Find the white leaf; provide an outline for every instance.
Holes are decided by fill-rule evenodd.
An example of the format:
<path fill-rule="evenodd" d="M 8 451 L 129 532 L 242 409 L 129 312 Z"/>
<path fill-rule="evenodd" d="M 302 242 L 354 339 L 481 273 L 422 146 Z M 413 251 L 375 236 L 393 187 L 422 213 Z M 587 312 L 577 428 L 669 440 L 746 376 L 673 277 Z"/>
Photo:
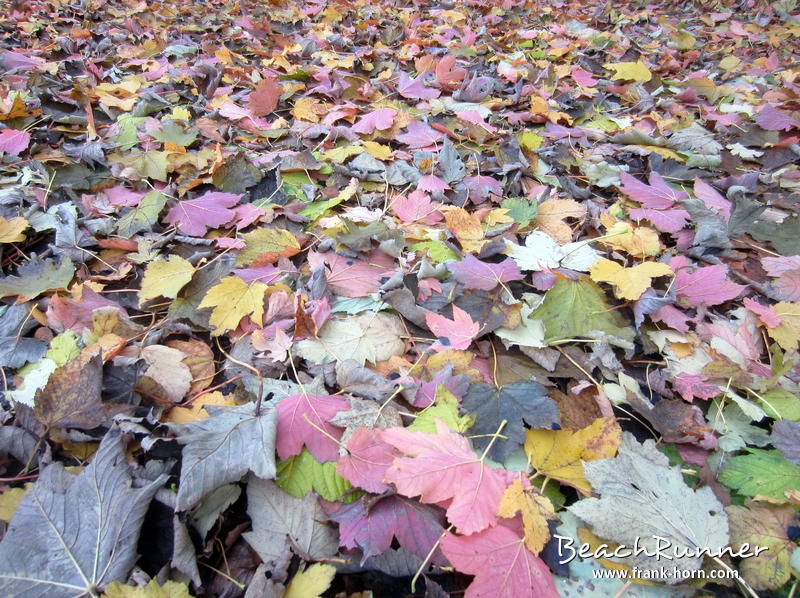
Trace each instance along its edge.
<path fill-rule="evenodd" d="M 538 271 L 562 267 L 586 273 L 600 258 L 596 251 L 585 241 L 570 243 L 561 246 L 547 234 L 541 231 L 534 231 L 528 235 L 524 246 L 520 246 L 507 242 L 508 253 L 516 262 L 519 267 L 524 270 Z"/>
<path fill-rule="evenodd" d="M 392 314 L 369 312 L 356 316 L 328 321 L 321 330 L 318 339 L 305 339 L 295 345 L 296 354 L 315 363 L 352 359 L 362 366 L 367 361 L 375 363 L 403 353 L 405 349 L 405 343 L 399 338 L 405 331 L 398 317 Z"/>

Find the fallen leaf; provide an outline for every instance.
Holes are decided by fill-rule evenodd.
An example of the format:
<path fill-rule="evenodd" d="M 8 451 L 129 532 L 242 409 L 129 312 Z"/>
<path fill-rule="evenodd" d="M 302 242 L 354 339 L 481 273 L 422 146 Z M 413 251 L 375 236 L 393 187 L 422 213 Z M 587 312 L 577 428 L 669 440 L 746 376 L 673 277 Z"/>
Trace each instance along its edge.
<path fill-rule="evenodd" d="M 148 300 L 161 296 L 174 299 L 183 287 L 190 282 L 195 271 L 191 263 L 179 256 L 173 255 L 164 260 L 151 262 L 146 269 L 140 286 L 139 295 L 140 307 Z"/>
<path fill-rule="evenodd" d="M 212 307 L 210 322 L 215 328 L 212 334 L 216 336 L 221 335 L 226 331 L 236 329 L 243 318 L 247 316 L 257 325 L 261 325 L 264 309 L 264 295 L 268 289 L 267 285 L 259 282 L 247 283 L 235 276 L 228 276 L 209 289 L 198 308 Z"/>
<path fill-rule="evenodd" d="M 511 486 L 507 488 L 500 505 L 498 513 L 501 517 L 512 518 L 520 511 L 523 517 L 525 546 L 532 554 L 539 554 L 550 537 L 548 521 L 558 519 L 554 507 L 549 499 L 534 488 L 525 488 L 519 480 L 514 480 Z"/>
<path fill-rule="evenodd" d="M 606 282 L 612 284 L 616 287 L 615 292 L 618 297 L 627 300 L 637 300 L 651 286 L 653 278 L 674 274 L 672 270 L 667 264 L 656 262 L 645 262 L 629 268 L 624 268 L 617 263 L 606 259 L 602 259 L 590 268 L 590 277 L 597 282 Z"/>

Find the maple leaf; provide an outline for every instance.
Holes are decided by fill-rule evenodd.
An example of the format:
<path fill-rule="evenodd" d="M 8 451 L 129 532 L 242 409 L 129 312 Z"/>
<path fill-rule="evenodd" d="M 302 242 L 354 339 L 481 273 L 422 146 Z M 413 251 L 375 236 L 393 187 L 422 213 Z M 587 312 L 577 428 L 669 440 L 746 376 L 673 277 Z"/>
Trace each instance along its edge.
<path fill-rule="evenodd" d="M 295 345 L 297 354 L 316 363 L 321 363 L 331 360 L 342 361 L 351 359 L 362 365 L 367 361 L 375 363 L 388 359 L 394 355 L 402 354 L 405 348 L 405 344 L 400 337 L 406 333 L 397 316 L 393 314 L 373 312 L 367 312 L 347 319 L 329 319 L 320 330 L 316 339 L 303 339 Z"/>
<path fill-rule="evenodd" d="M 622 80 L 643 83 L 648 81 L 652 78 L 652 74 L 645 64 L 641 62 L 619 62 L 615 63 L 607 63 L 603 65 L 604 68 L 615 71 L 611 80 Z"/>
<path fill-rule="evenodd" d="M 339 458 L 337 473 L 354 485 L 370 492 L 378 494 L 385 492 L 390 488 L 383 481 L 384 474 L 399 453 L 393 447 L 382 440 L 380 430 L 363 427 L 358 427 L 348 439 L 346 447 L 347 452 Z"/>
<path fill-rule="evenodd" d="M 369 262 L 353 258 L 349 258 L 334 252 L 318 253 L 309 251 L 308 258 L 309 265 L 314 269 L 324 266 L 326 279 L 331 289 L 344 297 L 363 297 L 378 290 L 383 282 L 389 278 L 394 264 L 382 252 L 376 251 L 368 256 Z"/>
<path fill-rule="evenodd" d="M 428 125 L 418 120 L 413 120 L 407 126 L 407 133 L 401 134 L 395 137 L 396 140 L 407 145 L 412 149 L 418 149 L 430 146 L 442 139 L 443 134 L 435 130 Z"/>
<path fill-rule="evenodd" d="M 267 285 L 259 282 L 246 283 L 237 276 L 228 276 L 209 289 L 198 308 L 212 307 L 210 322 L 215 328 L 212 334 L 218 336 L 228 330 L 235 330 L 243 318 L 248 315 L 254 323 L 260 326 L 264 311 L 264 295 L 268 289 Z"/>
<path fill-rule="evenodd" d="M 264 116 L 272 112 L 277 108 L 282 90 L 276 77 L 268 76 L 260 81 L 248 97 L 248 106 L 252 114 L 259 117 Z"/>
<path fill-rule="evenodd" d="M 441 93 L 439 90 L 425 87 L 421 78 L 412 79 L 407 73 L 401 71 L 397 84 L 397 91 L 401 96 L 412 99 L 429 99 L 438 98 Z"/>
<path fill-rule="evenodd" d="M 447 503 L 447 519 L 463 533 L 477 532 L 495 524 L 502 495 L 514 476 L 504 470 L 488 468 L 473 452 L 466 438 L 451 431 L 444 423 L 437 421 L 436 435 L 396 428 L 387 429 L 382 432 L 382 439 L 406 456 L 396 457 L 383 478 L 396 486 L 399 493 L 409 497 L 419 496 L 422 502 L 436 504 Z"/>
<path fill-rule="evenodd" d="M 675 273 L 675 279 L 674 284 L 677 296 L 687 301 L 692 306 L 714 306 L 736 298 L 746 287 L 731 282 L 727 278 L 728 267 L 722 264 L 703 267 L 693 267 L 689 260 L 683 256 L 675 256 L 670 261 L 670 266 Z"/>
<path fill-rule="evenodd" d="M 637 219 L 648 219 L 659 231 L 673 233 L 683 229 L 690 217 L 686 210 L 672 207 L 678 202 L 689 198 L 685 192 L 675 190 L 667 185 L 663 178 L 657 172 L 651 172 L 649 179 L 650 185 L 646 185 L 624 171 L 620 171 L 621 191 L 642 205 L 642 208 L 633 209 L 629 211 L 631 217 Z"/>
<path fill-rule="evenodd" d="M 11 129 L 0 130 L 0 151 L 14 156 L 18 156 L 23 151 L 28 148 L 32 136 L 26 131 Z"/>
<path fill-rule="evenodd" d="M 481 325 L 473 321 L 469 314 L 453 304 L 453 319 L 449 319 L 442 315 L 431 312 L 425 312 L 425 321 L 428 327 L 438 338 L 437 342 L 432 346 L 433 351 L 444 348 L 460 350 L 467 349 L 480 331 Z"/>
<path fill-rule="evenodd" d="M 464 594 L 465 598 L 559 598 L 551 573 L 547 566 L 541 559 L 526 548 L 524 541 L 516 532 L 502 525 L 498 525 L 482 532 L 464 536 L 457 536 L 447 531 L 441 542 L 442 550 L 447 558 L 458 571 L 476 576 Z"/>
<path fill-rule="evenodd" d="M 443 216 L 438 209 L 438 205 L 433 202 L 428 194 L 422 191 L 416 190 L 405 196 L 398 196 L 392 201 L 391 208 L 400 220 L 407 223 L 420 221 L 429 225 L 433 225 L 442 220 Z"/>
<path fill-rule="evenodd" d="M 570 199 L 549 199 L 539 204 L 537 214 L 534 220 L 535 224 L 551 237 L 561 244 L 570 242 L 572 238 L 572 228 L 564 222 L 564 219 L 569 218 L 579 219 L 584 217 L 587 213 L 585 208 L 575 201 Z"/>
<path fill-rule="evenodd" d="M 387 496 L 370 505 L 363 499 L 340 508 L 330 516 L 331 521 L 339 522 L 340 544 L 347 548 L 359 548 L 362 552 L 361 564 L 371 556 L 382 554 L 390 548 L 393 538 L 397 538 L 398 544 L 422 559 L 426 559 L 443 532 L 441 510 L 397 496 Z M 446 562 L 438 546 L 431 557 L 433 563 L 442 565 Z"/>
<path fill-rule="evenodd" d="M 461 262 L 451 261 L 447 263 L 448 269 L 452 272 L 455 279 L 469 289 L 492 290 L 499 284 L 524 279 L 524 276 L 516 264 L 511 258 L 496 264 L 489 263 L 479 260 L 472 254 L 467 254 Z"/>
<path fill-rule="evenodd" d="M 467 73 L 466 69 L 455 66 L 456 56 L 452 55 L 446 55 L 437 62 L 435 69 L 435 73 L 437 81 L 442 87 L 453 89 L 463 80 Z"/>
<path fill-rule="evenodd" d="M 486 448 L 491 442 L 491 448 L 488 454 L 494 460 L 501 461 L 524 442 L 525 432 L 523 421 L 530 426 L 540 428 L 549 428 L 559 424 L 559 413 L 555 403 L 547 395 L 544 387 L 533 381 L 522 381 L 499 387 L 487 384 L 473 384 L 461 403 L 463 409 L 475 416 L 475 422 L 471 428 L 471 432 L 476 435 L 475 446 L 480 449 Z M 506 424 L 501 430 L 501 439 L 493 437 L 505 420 Z"/>
<path fill-rule="evenodd" d="M 140 306 L 148 300 L 161 296 L 169 298 L 176 298 L 179 291 L 190 282 L 195 271 L 191 263 L 177 255 L 171 255 L 165 260 L 151 262 L 145 271 L 139 292 Z"/>
<path fill-rule="evenodd" d="M 365 114 L 361 116 L 359 120 L 352 128 L 354 132 L 367 135 L 371 134 L 376 130 L 382 131 L 391 128 L 398 113 L 397 110 L 389 108 L 381 108 Z"/>
<path fill-rule="evenodd" d="M 606 259 L 602 259 L 590 268 L 590 277 L 597 282 L 607 282 L 616 286 L 615 292 L 618 297 L 627 300 L 637 300 L 650 287 L 653 278 L 673 274 L 672 270 L 669 265 L 658 262 L 645 262 L 629 268 L 624 268 L 617 263 Z"/>
<path fill-rule="evenodd" d="M 520 269 L 538 271 L 562 267 L 578 271 L 587 271 L 600 259 L 598 254 L 585 242 L 568 243 L 562 246 L 543 231 L 535 231 L 527 235 L 524 246 L 518 246 L 506 240 L 507 252 L 516 262 Z"/>
<path fill-rule="evenodd" d="M 274 263 L 281 257 L 291 257 L 300 252 L 300 246 L 294 235 L 285 229 L 275 228 L 260 228 L 242 236 L 245 246 L 243 250 L 237 255 L 237 265 L 251 265 L 258 268 Z"/>
<path fill-rule="evenodd" d="M 552 501 L 533 488 L 525 488 L 520 480 L 516 479 L 506 490 L 500 505 L 498 514 L 502 517 L 511 518 L 521 511 L 523 522 L 525 544 L 530 552 L 537 555 L 543 548 L 550 536 L 548 521 L 558 519 Z"/>
<path fill-rule="evenodd" d="M 319 462 L 336 461 L 339 454 L 339 446 L 337 442 L 342 436 L 342 429 L 328 422 L 337 412 L 350 408 L 348 402 L 340 397 L 328 395 L 317 396 L 301 393 L 284 398 L 277 404 L 278 426 L 276 449 L 280 458 L 284 460 L 301 452 L 304 445 Z"/>
<path fill-rule="evenodd" d="M 200 236 L 204 235 L 209 228 L 214 228 L 229 223 L 235 216 L 235 212 L 230 208 L 239 202 L 241 195 L 217 192 L 210 192 L 191 200 L 182 200 L 169 210 L 166 221 L 187 235 Z"/>

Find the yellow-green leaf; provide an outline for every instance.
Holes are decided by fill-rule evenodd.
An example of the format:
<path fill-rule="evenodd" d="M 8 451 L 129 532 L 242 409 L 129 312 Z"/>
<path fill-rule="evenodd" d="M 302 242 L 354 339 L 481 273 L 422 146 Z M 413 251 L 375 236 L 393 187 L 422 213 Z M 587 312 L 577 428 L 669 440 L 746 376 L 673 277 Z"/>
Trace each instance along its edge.
<path fill-rule="evenodd" d="M 605 69 L 613 70 L 614 74 L 611 78 L 615 80 L 632 81 L 641 83 L 649 81 L 653 76 L 647 66 L 641 62 L 619 62 L 617 63 L 607 63 L 603 65 Z"/>
<path fill-rule="evenodd" d="M 213 307 L 209 323 L 216 329 L 211 333 L 216 336 L 223 334 L 226 330 L 235 330 L 243 318 L 249 315 L 256 325 L 261 326 L 264 310 L 264 295 L 268 287 L 261 282 L 246 283 L 236 276 L 230 276 L 225 278 L 218 284 L 210 289 L 201 302 L 198 308 Z"/>
<path fill-rule="evenodd" d="M 151 262 L 145 271 L 139 294 L 140 305 L 151 299 L 161 296 L 174 299 L 183 286 L 189 283 L 195 271 L 191 263 L 177 255 L 172 255 L 166 260 Z"/>

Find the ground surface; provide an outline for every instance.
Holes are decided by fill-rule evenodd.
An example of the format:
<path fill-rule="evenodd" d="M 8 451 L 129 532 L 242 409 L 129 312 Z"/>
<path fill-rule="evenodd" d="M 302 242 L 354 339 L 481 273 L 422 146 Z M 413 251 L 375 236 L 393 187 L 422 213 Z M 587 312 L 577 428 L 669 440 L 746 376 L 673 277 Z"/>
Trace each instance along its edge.
<path fill-rule="evenodd" d="M 800 337 L 800 23 L 795 2 L 686 3 L 584 2 L 131 2 L 88 0 L 81 6 L 55 1 L 17 2 L 3 9 L 0 96 L 0 356 L 5 394 L 0 432 L 1 595 L 14 597 L 343 596 L 591 597 L 716 595 L 795 596 L 799 572 L 800 410 L 797 345 Z M 559 544 L 638 543 L 650 549 L 717 555 L 660 560 L 646 554 L 611 561 L 558 557 Z M 596 576 L 606 569 L 657 581 L 656 586 Z M 719 573 L 737 580 L 682 581 Z M 743 544 L 768 548 L 751 556 Z"/>

